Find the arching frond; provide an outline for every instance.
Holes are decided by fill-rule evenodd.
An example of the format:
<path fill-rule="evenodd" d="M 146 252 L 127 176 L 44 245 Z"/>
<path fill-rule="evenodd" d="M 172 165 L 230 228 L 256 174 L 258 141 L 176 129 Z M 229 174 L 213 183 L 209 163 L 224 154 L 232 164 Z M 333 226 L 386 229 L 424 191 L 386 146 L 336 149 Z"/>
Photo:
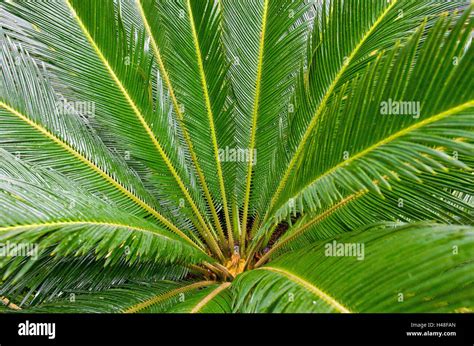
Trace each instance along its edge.
<path fill-rule="evenodd" d="M 470 169 L 467 165 L 457 159 L 458 155 L 472 153 L 472 111 L 474 95 L 469 71 L 473 69 L 470 63 L 473 50 L 468 44 L 473 20 L 468 18 L 470 11 L 466 11 L 458 21 L 446 16 L 439 19 L 422 44 L 419 43 L 424 31 L 421 27 L 410 41 L 386 55 L 381 55 L 361 76 L 350 81 L 320 119 L 315 133 L 305 150 L 306 154 L 299 164 L 286 191 L 282 193 L 280 201 L 285 201 L 284 207 L 288 213 L 290 204 L 300 211 L 303 206 L 313 209 L 325 201 L 336 201 L 342 198 L 340 190 L 356 191 L 365 188 L 380 193 L 379 189 L 372 181 L 383 181 L 390 184 L 383 176 L 393 176 L 418 181 L 417 174 L 423 171 L 431 172 L 436 168 L 448 166 Z M 394 102 L 398 105 L 414 105 L 411 113 L 400 108 L 395 115 L 391 110 L 385 115 L 384 106 L 392 107 Z M 367 124 L 371 124 L 371 136 L 365 135 Z M 459 63 L 453 63 L 453 57 L 459 57 Z M 393 84 L 394 80 L 403 80 L 403 83 Z M 439 53 L 433 56 L 434 46 Z M 460 137 L 457 129 L 466 136 Z M 430 79 L 430 85 L 423 82 Z M 434 88 L 435 83 L 441 87 Z M 452 132 L 455 123 L 456 130 Z"/>
<path fill-rule="evenodd" d="M 36 256 L 50 246 L 54 247 L 53 255 L 62 256 L 73 254 L 77 256 L 93 251 L 97 258 L 107 258 L 107 262 L 115 263 L 123 257 L 131 263 L 142 260 L 154 260 L 163 263 L 197 263 L 206 260 L 211 261 L 207 254 L 188 238 L 184 239 L 170 231 L 159 227 L 152 223 L 120 210 L 76 186 L 66 179 L 54 173 L 36 171 L 30 166 L 24 165 L 14 157 L 1 150 L 2 155 L 0 159 L 0 200 L 3 206 L 0 212 L 2 223 L 0 230 L 0 239 L 15 244 L 28 244 L 32 246 Z"/>
<path fill-rule="evenodd" d="M 247 219 L 256 213 L 262 213 L 261 207 L 257 210 L 258 203 L 264 190 L 273 182 L 266 179 L 268 172 L 272 170 L 275 149 L 279 140 L 284 118 L 287 113 L 287 103 L 295 83 L 295 73 L 302 64 L 305 48 L 304 36 L 306 32 L 306 22 L 298 21 L 308 8 L 304 3 L 292 1 L 221 1 L 224 21 L 225 44 L 232 60 L 231 76 L 237 104 L 236 111 L 236 143 L 240 149 L 245 149 L 246 159 L 236 166 L 237 170 L 236 183 L 237 205 L 242 207 L 241 244 L 244 240 L 247 232 Z"/>
<path fill-rule="evenodd" d="M 132 264 L 124 257 L 112 264 L 106 259 L 97 259 L 93 251 L 83 256 L 52 256 L 52 249 L 48 249 L 32 261 L 28 258 L 13 258 L 3 261 L 2 265 L 6 269 L 3 274 L 0 294 L 8 296 L 10 300 L 23 309 L 29 309 L 50 302 L 74 303 L 77 295 L 85 293 L 103 291 L 119 285 L 134 282 L 157 282 L 163 280 L 182 280 L 189 272 L 188 268 L 177 265 L 167 265 L 163 263 L 141 261 Z"/>
<path fill-rule="evenodd" d="M 180 282 L 164 281 L 152 284 L 148 284 L 144 283 L 123 285 L 106 291 L 89 294 L 78 295 L 73 303 L 64 300 L 45 304 L 40 307 L 31 310 L 35 312 L 65 312 L 63 311 L 78 313 L 130 313 L 163 312 L 164 309 L 180 303 L 175 301 L 175 297 L 181 297 L 181 301 L 185 301 L 188 294 L 192 296 L 201 289 L 214 285 L 214 282 L 210 281 Z"/>
<path fill-rule="evenodd" d="M 474 244 L 474 235 L 472 226 L 457 226 L 414 224 L 398 227 L 374 227 L 358 232 L 352 232 L 333 239 L 317 242 L 310 246 L 282 257 L 260 268 L 242 274 L 232 286 L 235 290 L 235 311 L 244 312 L 296 312 L 301 311 L 324 312 L 417 312 L 425 311 L 440 312 L 473 311 L 473 262 L 469 260 Z"/>
<path fill-rule="evenodd" d="M 226 78 L 227 64 L 221 42 L 220 20 L 218 8 L 215 1 L 204 2 L 184 1 L 173 2 L 165 1 L 140 1 L 139 5 L 142 16 L 150 35 L 151 43 L 161 72 L 173 103 L 175 111 L 182 126 L 185 139 L 209 204 L 220 235 L 220 241 L 225 244 L 224 233 L 214 205 L 222 209 L 227 229 L 231 230 L 228 201 L 232 191 L 230 177 L 234 174 L 229 165 L 224 166 L 221 151 L 227 147 L 232 147 L 233 120 L 228 103 L 229 90 Z"/>

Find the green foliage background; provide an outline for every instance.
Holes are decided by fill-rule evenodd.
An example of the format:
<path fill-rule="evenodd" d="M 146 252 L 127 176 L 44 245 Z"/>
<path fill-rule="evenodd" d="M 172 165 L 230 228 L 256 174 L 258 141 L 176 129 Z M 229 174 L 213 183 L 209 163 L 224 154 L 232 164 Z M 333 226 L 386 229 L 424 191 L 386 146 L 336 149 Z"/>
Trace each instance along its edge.
<path fill-rule="evenodd" d="M 474 134 L 473 13 L 469 1 L 353 0 L 302 1 L 282 0 L 138 0 L 81 0 L 19 1 L 0 2 L 0 245 L 32 246 L 35 256 L 19 256 L 6 251 L 0 258 L 0 310 L 14 312 L 472 312 L 474 308 L 473 147 Z M 334 242 L 361 246 L 364 259 L 352 255 L 330 256 L 325 249 Z M 382 114 L 381 105 L 392 101 L 420 106 L 417 114 Z M 228 149 L 248 153 L 244 160 L 221 156 Z"/>

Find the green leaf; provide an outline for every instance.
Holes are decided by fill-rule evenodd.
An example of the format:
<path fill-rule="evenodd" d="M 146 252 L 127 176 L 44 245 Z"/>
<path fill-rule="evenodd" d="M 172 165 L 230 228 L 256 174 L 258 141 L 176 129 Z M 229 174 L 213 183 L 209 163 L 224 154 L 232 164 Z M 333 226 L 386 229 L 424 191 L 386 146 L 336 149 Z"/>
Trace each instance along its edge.
<path fill-rule="evenodd" d="M 177 313 L 228 313 L 232 311 L 232 297 L 230 287 L 231 283 L 227 282 L 219 285 L 214 285 L 204 289 L 194 292 L 184 297 L 183 296 L 175 298 L 176 302 L 167 309 L 166 312 Z"/>
<path fill-rule="evenodd" d="M 3 148 L 32 163 L 58 171 L 66 175 L 91 192 L 115 202 L 120 207 L 126 208 L 141 217 L 153 216 L 176 233 L 182 233 L 170 220 L 157 210 L 158 206 L 155 200 L 145 188 L 138 177 L 127 166 L 124 160 L 112 154 L 97 137 L 92 134 L 76 110 L 67 107 L 63 99 L 57 97 L 49 82 L 42 75 L 34 60 L 6 37 L 2 37 L 2 45 L 1 58 L 6 69 L 0 80 L 0 88 L 2 95 L 0 102 L 0 119 L 3 125 L 0 131 L 0 142 Z"/>
<path fill-rule="evenodd" d="M 235 290 L 235 310 L 241 312 L 414 312 L 430 311 L 435 312 L 473 311 L 474 264 L 471 254 L 474 249 L 474 230 L 473 226 L 413 224 L 399 227 L 380 226 L 357 232 L 352 232 L 330 240 L 316 242 L 312 245 L 284 256 L 267 265 L 240 275 L 232 286 Z M 348 248 L 345 252 L 338 252 L 340 246 Z M 334 243 L 336 250 L 332 251 Z"/>
<path fill-rule="evenodd" d="M 421 183 L 416 181 L 403 181 L 395 182 L 388 188 L 384 186 L 380 188 L 382 196 L 363 189 L 354 193 L 348 193 L 340 201 L 314 209 L 316 212 L 307 212 L 294 224 L 289 227 L 258 263 L 262 263 L 271 256 L 298 249 L 315 241 L 332 237 L 342 232 L 348 232 L 363 227 L 367 224 L 383 221 L 394 222 L 412 222 L 428 220 L 452 224 L 472 224 L 472 216 L 473 202 L 468 199 L 474 194 L 472 173 L 454 170 L 449 172 L 437 171 L 420 175 Z M 256 237 L 264 237 L 268 240 L 273 233 L 267 230 L 266 232 L 259 231 Z"/>
<path fill-rule="evenodd" d="M 52 249 L 47 249 L 37 258 L 31 261 L 27 258 L 11 258 L 4 266 L 8 271 L 8 275 L 2 283 L 0 294 L 6 295 L 24 309 L 28 310 L 33 307 L 53 301 L 73 302 L 78 294 L 103 291 L 119 285 L 136 282 L 146 282 L 150 283 L 165 280 L 179 281 L 188 275 L 189 270 L 176 264 L 171 265 L 163 263 L 141 261 L 131 264 L 127 259 L 123 258 L 112 264 L 105 259 L 96 259 L 94 252 L 83 256 L 51 256 Z"/>

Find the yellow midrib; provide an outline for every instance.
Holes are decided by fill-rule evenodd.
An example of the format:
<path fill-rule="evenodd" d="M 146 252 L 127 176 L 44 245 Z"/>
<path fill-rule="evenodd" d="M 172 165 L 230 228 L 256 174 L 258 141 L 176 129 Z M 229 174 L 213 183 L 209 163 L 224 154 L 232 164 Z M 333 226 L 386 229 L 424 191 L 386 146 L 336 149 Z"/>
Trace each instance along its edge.
<path fill-rule="evenodd" d="M 267 25 L 268 5 L 269 0 L 265 0 L 262 17 L 262 27 L 259 48 L 258 64 L 257 67 L 256 84 L 254 106 L 252 114 L 252 121 L 250 138 L 249 149 L 249 160 L 244 199 L 244 204 L 242 220 L 241 241 L 242 245 L 244 245 L 245 241 L 250 194 L 251 182 L 252 178 L 253 158 L 252 152 L 255 146 L 256 131 L 257 125 L 260 100 L 261 82 L 264 48 Z"/>
<path fill-rule="evenodd" d="M 225 187 L 221 165 L 218 153 L 218 146 L 213 113 L 210 98 L 203 62 L 198 36 L 197 34 L 190 0 L 188 0 L 187 5 L 189 16 L 190 24 L 192 31 L 193 40 L 197 57 L 198 66 L 205 102 L 207 112 L 209 121 L 213 150 L 221 193 L 224 212 L 228 234 L 232 234 L 232 227 L 229 214 Z"/>
<path fill-rule="evenodd" d="M 267 267 L 261 267 L 256 270 L 267 270 L 281 275 L 286 277 L 292 281 L 303 287 L 331 306 L 338 311 L 344 313 L 352 313 L 349 309 L 332 297 L 323 291 L 313 284 L 309 282 L 294 274 L 282 269 L 273 267 L 265 266 Z"/>
<path fill-rule="evenodd" d="M 208 227 L 202 216 L 185 186 L 175 169 L 166 153 L 160 144 L 135 103 L 124 86 L 119 79 L 89 32 L 85 25 L 77 14 L 74 8 L 68 0 L 65 0 L 67 4 L 77 21 L 82 31 L 98 56 L 103 63 L 112 78 L 124 96 L 148 135 L 157 150 L 185 196 L 204 230 L 208 231 Z"/>
<path fill-rule="evenodd" d="M 209 294 L 200 301 L 190 312 L 191 313 L 197 313 L 205 306 L 215 297 L 222 291 L 229 287 L 231 284 L 230 282 L 227 282 L 223 283 L 215 289 Z"/>
<path fill-rule="evenodd" d="M 158 303 L 161 301 L 168 299 L 178 294 L 186 292 L 195 289 L 211 285 L 217 283 L 213 281 L 203 281 L 195 283 L 189 285 L 172 290 L 171 291 L 154 297 L 138 304 L 132 306 L 122 311 L 125 313 L 135 313 L 148 307 Z"/>
<path fill-rule="evenodd" d="M 57 222 L 50 222 L 29 224 L 10 226 L 4 227 L 0 227 L 0 233 L 7 232 L 24 229 L 32 229 L 44 227 L 54 227 L 71 226 L 78 225 L 76 226 L 86 225 L 107 226 L 114 227 L 125 228 L 151 234 L 160 237 L 168 239 L 172 241 L 176 240 L 173 239 L 156 231 L 151 230 L 140 227 L 134 226 L 112 222 L 94 221 L 59 221 Z"/>
<path fill-rule="evenodd" d="M 385 9 L 381 15 L 364 35 L 360 41 L 353 50 L 337 74 L 324 96 L 304 134 L 302 139 L 297 148 L 293 156 L 283 177 L 280 182 L 274 195 L 271 200 L 269 210 L 272 209 L 289 177 L 293 168 L 296 163 L 303 148 L 325 107 L 330 96 L 342 77 L 349 65 L 365 42 L 394 6 L 398 0 L 392 0 L 389 6 Z"/>
<path fill-rule="evenodd" d="M 290 236 L 282 241 L 282 244 L 288 242 L 297 237 L 307 229 L 316 223 L 328 217 L 335 211 L 349 202 L 357 198 L 366 194 L 369 190 L 365 189 L 350 195 L 346 197 L 327 210 L 320 214 L 316 216 L 303 225 L 298 229 Z M 282 246 L 279 243 L 275 248 Z"/>

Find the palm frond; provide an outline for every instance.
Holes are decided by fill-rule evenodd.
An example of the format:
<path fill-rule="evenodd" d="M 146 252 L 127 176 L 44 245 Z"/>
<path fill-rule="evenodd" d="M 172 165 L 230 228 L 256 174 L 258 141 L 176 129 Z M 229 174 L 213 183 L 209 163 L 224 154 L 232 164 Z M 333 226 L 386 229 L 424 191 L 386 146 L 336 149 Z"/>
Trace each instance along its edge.
<path fill-rule="evenodd" d="M 36 165 L 40 165 L 63 173 L 96 195 L 116 203 L 120 207 L 126 208 L 138 216 L 145 217 L 153 216 L 175 232 L 182 233 L 171 221 L 160 213 L 155 200 L 147 191 L 136 174 L 129 170 L 124 160 L 112 154 L 97 137 L 92 135 L 84 122 L 70 110 L 72 114 L 63 114 L 60 105 L 63 101 L 56 97 L 52 88 L 28 54 L 20 49 L 6 37 L 2 37 L 2 77 L 0 81 L 2 96 L 0 103 L 0 118 L 3 125 L 0 131 L 2 147 L 12 153 Z"/>
<path fill-rule="evenodd" d="M 414 222 L 429 220 L 449 224 L 472 224 L 472 215 L 473 203 L 466 198 L 474 194 L 472 173 L 453 171 L 449 172 L 435 171 L 435 174 L 425 173 L 420 175 L 421 183 L 417 181 L 401 181 L 393 183 L 390 188 L 382 186 L 381 190 L 382 196 L 371 192 L 367 189 L 347 194 L 339 202 L 320 208 L 316 208 L 315 212 L 305 213 L 295 224 L 291 225 L 272 247 L 256 264 L 259 265 L 272 256 L 301 248 L 316 241 L 333 237 L 341 233 L 363 228 L 368 224 L 384 221 L 391 222 Z M 265 234 L 266 240 L 262 246 L 263 248 L 273 234 L 268 231 L 261 234 Z"/>
<path fill-rule="evenodd" d="M 358 232 L 352 232 L 333 239 L 317 242 L 312 245 L 284 256 L 269 264 L 241 275 L 232 286 L 235 290 L 235 311 L 244 312 L 296 312 L 300 311 L 317 312 L 415 312 L 425 311 L 440 312 L 469 311 L 474 310 L 473 299 L 473 263 L 470 259 L 474 244 L 474 235 L 472 226 L 413 224 L 399 227 L 387 226 L 374 227 Z"/>
<path fill-rule="evenodd" d="M 73 302 L 77 295 L 103 291 L 111 288 L 129 283 L 144 282 L 154 283 L 164 280 L 171 280 L 175 281 L 184 279 L 189 274 L 189 269 L 175 264 L 169 265 L 152 261 L 140 261 L 132 264 L 124 257 L 114 263 L 110 263 L 107 258 L 103 259 L 97 259 L 93 251 L 83 256 L 52 256 L 53 248 L 48 248 L 34 259 L 15 257 L 1 263 L 4 268 L 0 293 L 7 296 L 14 302 L 23 309 L 29 309 L 52 301 Z"/>
<path fill-rule="evenodd" d="M 196 291 L 206 287 L 211 286 L 215 283 L 210 281 L 182 282 L 163 281 L 152 284 L 146 283 L 127 284 L 106 291 L 87 294 L 77 295 L 73 303 L 67 300 L 60 300 L 46 304 L 31 310 L 32 312 L 45 313 L 64 311 L 78 313 L 126 313 L 163 312 L 163 310 L 181 302 L 176 302 L 175 297 L 185 302 L 188 293 L 192 294 Z"/>
<path fill-rule="evenodd" d="M 296 204 L 300 210 L 304 204 L 311 209 L 321 204 L 322 200 L 334 202 L 342 198 L 341 188 L 355 191 L 366 188 L 380 194 L 380 190 L 373 181 L 383 181 L 390 186 L 384 176 L 420 181 L 416 175 L 423 171 L 430 172 L 445 165 L 471 169 L 448 152 L 468 155 L 472 150 L 471 116 L 473 103 L 472 82 L 469 77 L 469 70 L 473 69 L 469 62 L 474 50 L 468 45 L 472 24 L 468 10 L 454 24 L 452 18 L 445 16 L 439 19 L 420 47 L 419 43 L 424 31 L 422 26 L 406 45 L 397 48 L 387 55 L 381 55 L 360 78 L 355 78 L 346 86 L 320 120 L 314 136 L 306 146 L 304 162 L 300 160 L 286 191 L 280 195 L 286 209 Z M 420 106 L 419 114 L 404 115 L 381 114 L 381 105 L 391 100 L 415 102 Z M 435 80 L 443 86 L 435 90 L 423 81 L 428 79 Z M 445 54 L 440 53 L 433 57 L 433 47 L 450 47 Z M 373 124 L 371 136 L 366 136 L 362 124 Z M 453 56 L 460 56 L 459 64 L 452 64 Z M 393 84 L 394 80 L 405 80 L 402 86 Z M 459 137 L 456 130 L 461 130 L 466 137 Z M 460 92 L 452 93 L 462 85 Z M 432 102 L 433 98 L 445 102 Z M 452 133 L 454 123 L 457 129 Z"/>
<path fill-rule="evenodd" d="M 230 282 L 226 282 L 219 285 L 215 285 L 189 294 L 183 299 L 175 298 L 178 302 L 167 308 L 165 312 L 178 313 L 228 313 L 232 311 L 232 294 L 229 288 L 231 284 Z"/>
<path fill-rule="evenodd" d="M 164 265 L 172 263 L 190 264 L 199 263 L 205 260 L 212 261 L 207 254 L 190 240 L 186 242 L 179 236 L 150 222 L 123 211 L 118 211 L 116 205 L 110 205 L 77 187 L 68 180 L 54 173 L 36 171 L 30 166 L 24 165 L 15 158 L 1 150 L 2 155 L 0 159 L 0 200 L 4 206 L 0 213 L 2 224 L 0 228 L 0 239 L 18 246 L 29 245 L 35 253 L 30 254 L 31 259 L 26 265 L 35 265 L 35 258 L 48 248 L 52 248 L 51 255 L 58 256 L 81 256 L 93 252 L 97 259 L 105 258 L 107 263 L 115 263 L 123 259 L 130 264 L 142 261 L 155 261 Z M 2 272 L 7 273 L 15 269 L 15 265 L 24 262 L 13 258 L 12 262 L 8 256 L 1 259 L 10 264 L 2 267 Z"/>
<path fill-rule="evenodd" d="M 271 169 L 284 118 L 288 111 L 287 106 L 295 80 L 295 73 L 302 64 L 305 48 L 304 34 L 306 33 L 306 21 L 299 21 L 308 7 L 305 3 L 290 1 L 265 1 L 252 2 L 222 1 L 222 8 L 224 23 L 225 44 L 229 54 L 233 59 L 231 74 L 237 104 L 236 111 L 236 143 L 238 147 L 247 150 L 248 158 L 244 163 L 237 166 L 236 184 L 237 206 L 242 207 L 241 228 L 241 244 L 245 241 L 247 230 L 247 218 L 263 211 L 256 209 L 262 191 L 266 189 L 269 182 L 266 178 Z"/>

